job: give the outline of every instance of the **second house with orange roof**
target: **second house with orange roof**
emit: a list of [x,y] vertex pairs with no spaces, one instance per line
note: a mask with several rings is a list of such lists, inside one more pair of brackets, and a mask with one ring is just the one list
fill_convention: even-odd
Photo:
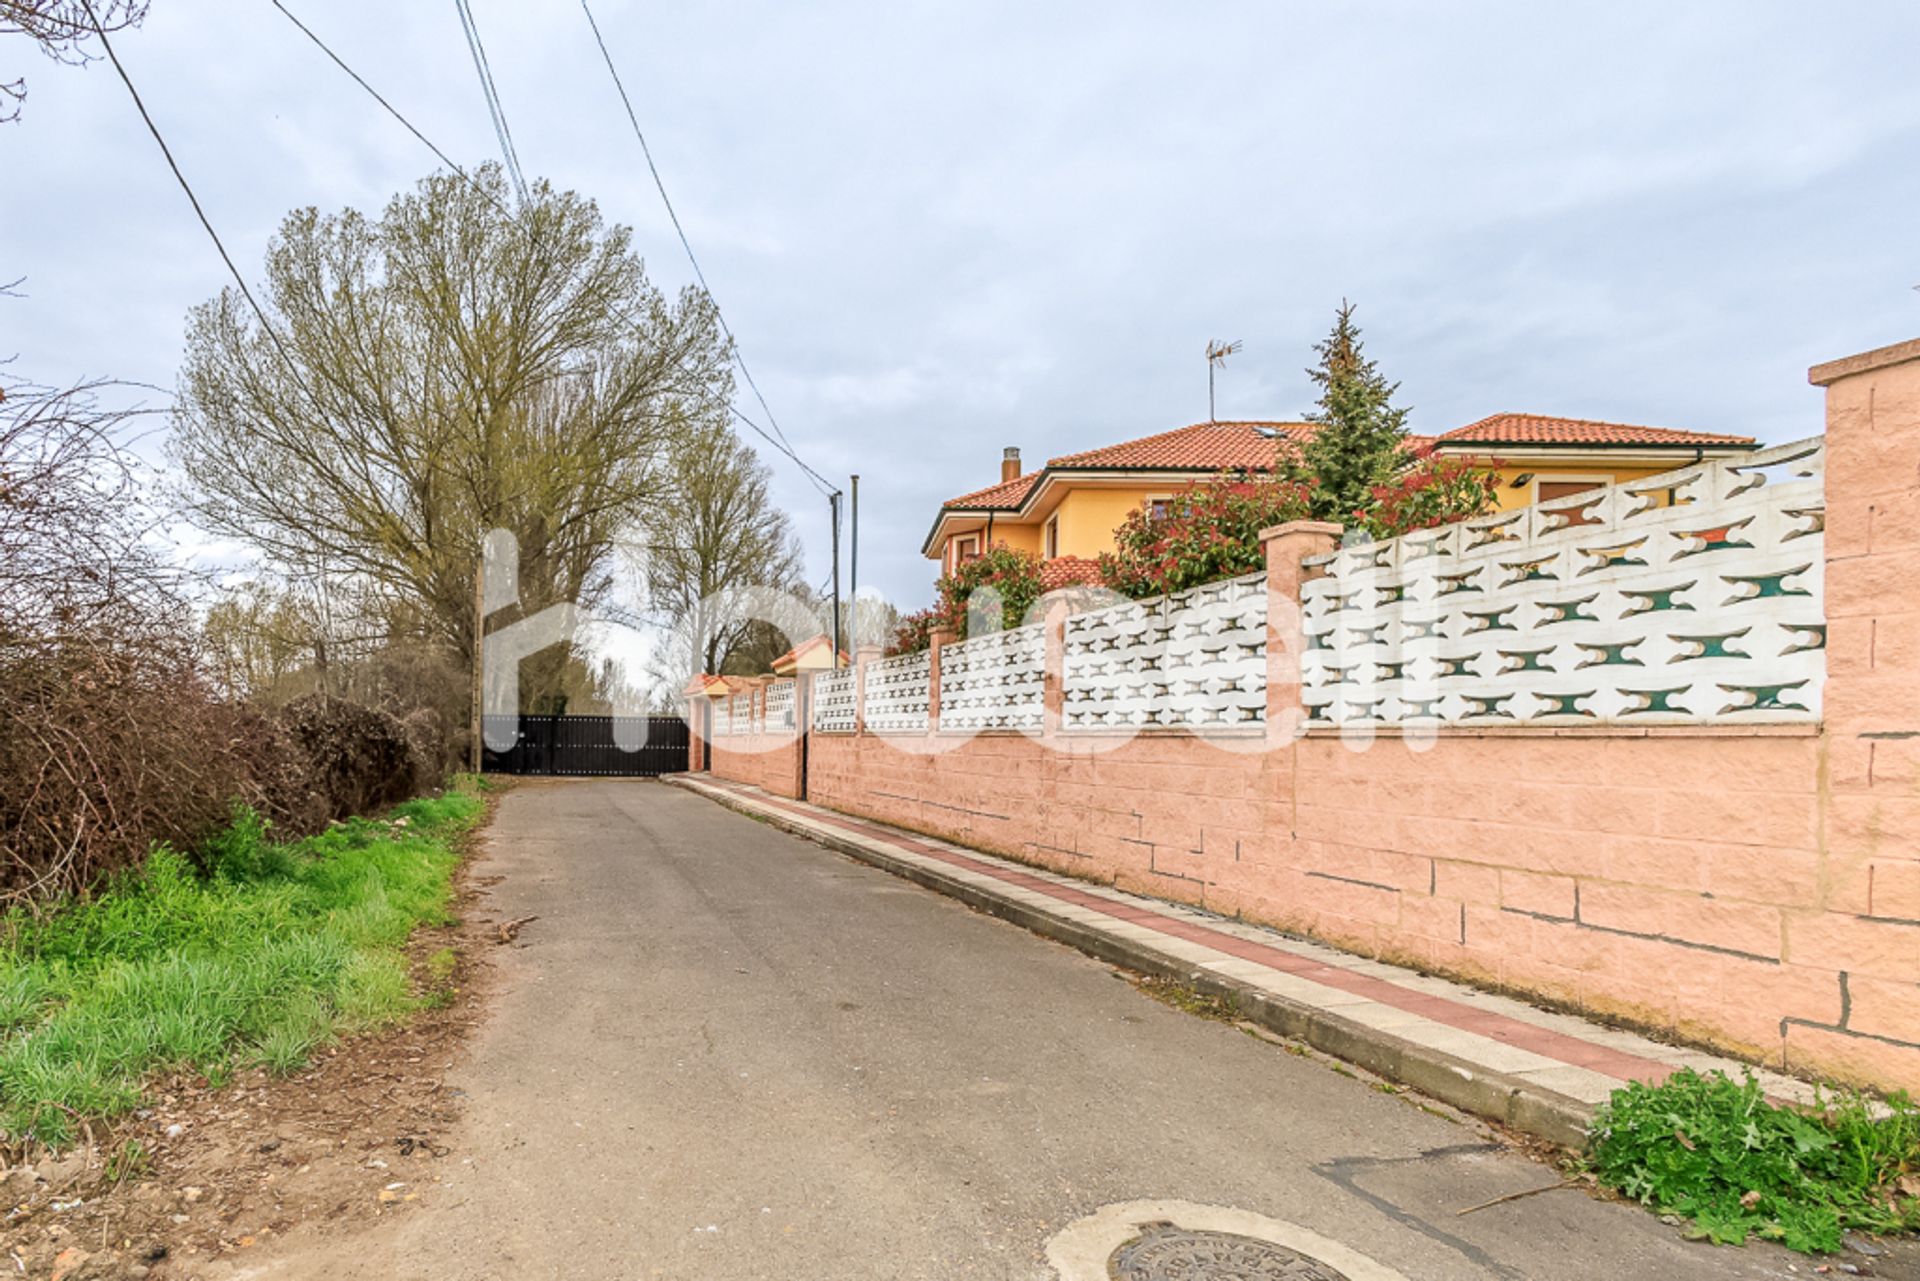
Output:
[[[1314,424],[1291,421],[1212,421],[1051,459],[1041,469],[1023,473],[1018,448],[1005,449],[999,483],[944,502],[922,547],[945,573],[997,543],[1030,552],[1043,560],[1043,579],[1049,588],[1097,580],[1097,556],[1114,548],[1114,531],[1133,510],[1168,500],[1187,485],[1225,471],[1271,470],[1281,443],[1310,435]],[[1461,458],[1497,471],[1499,507],[1508,509],[1565,496],[1607,483],[1636,480],[1703,460],[1730,456],[1758,448],[1751,437],[1504,412],[1434,437],[1415,437],[1439,456]]]

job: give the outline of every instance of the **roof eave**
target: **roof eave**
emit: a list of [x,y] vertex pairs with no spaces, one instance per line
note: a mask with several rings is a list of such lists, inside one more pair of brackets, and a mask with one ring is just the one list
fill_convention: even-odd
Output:
[[1445,437],[1434,440],[1435,450],[1467,448],[1486,450],[1528,450],[1538,453],[1574,451],[1716,452],[1751,452],[1762,447],[1758,441],[1673,442],[1663,441],[1543,441],[1522,442]]

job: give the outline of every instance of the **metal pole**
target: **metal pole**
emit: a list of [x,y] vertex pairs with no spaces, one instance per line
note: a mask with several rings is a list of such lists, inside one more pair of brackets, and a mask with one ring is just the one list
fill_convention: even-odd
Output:
[[1215,411],[1215,387],[1214,364],[1213,360],[1209,359],[1208,366],[1209,388],[1209,422],[1217,421]]
[[851,476],[850,517],[850,563],[848,596],[850,608],[849,621],[849,632],[853,645],[857,648],[861,642],[858,627],[858,586],[859,476],[855,473]]
[[842,645],[842,630],[840,584],[840,505],[842,494],[836,490],[830,497],[832,556],[832,628],[833,664],[837,668]]

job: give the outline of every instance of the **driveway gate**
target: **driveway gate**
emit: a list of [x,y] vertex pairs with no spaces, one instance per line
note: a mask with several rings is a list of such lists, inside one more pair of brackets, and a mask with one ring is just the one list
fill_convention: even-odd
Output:
[[[487,746],[483,752],[483,772],[500,774],[629,777],[653,776],[687,770],[690,738],[687,724],[678,716],[615,717],[606,715],[522,715],[516,718],[488,717],[490,730],[507,720],[515,721],[516,746],[500,753]],[[634,752],[623,749],[616,738],[616,725],[622,737],[644,733],[644,746]]]

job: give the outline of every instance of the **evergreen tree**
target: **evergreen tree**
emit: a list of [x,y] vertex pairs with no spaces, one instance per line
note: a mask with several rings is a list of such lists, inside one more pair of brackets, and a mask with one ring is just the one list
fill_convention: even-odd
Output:
[[1364,524],[1375,503],[1375,489],[1391,482],[1408,461],[1406,419],[1409,410],[1391,404],[1399,384],[1388,382],[1364,355],[1360,329],[1353,321],[1354,306],[1343,299],[1331,334],[1314,348],[1321,362],[1308,373],[1322,391],[1316,408],[1304,416],[1319,428],[1311,439],[1283,451],[1277,469],[1284,478],[1309,485],[1309,503],[1313,518],[1351,525]]

